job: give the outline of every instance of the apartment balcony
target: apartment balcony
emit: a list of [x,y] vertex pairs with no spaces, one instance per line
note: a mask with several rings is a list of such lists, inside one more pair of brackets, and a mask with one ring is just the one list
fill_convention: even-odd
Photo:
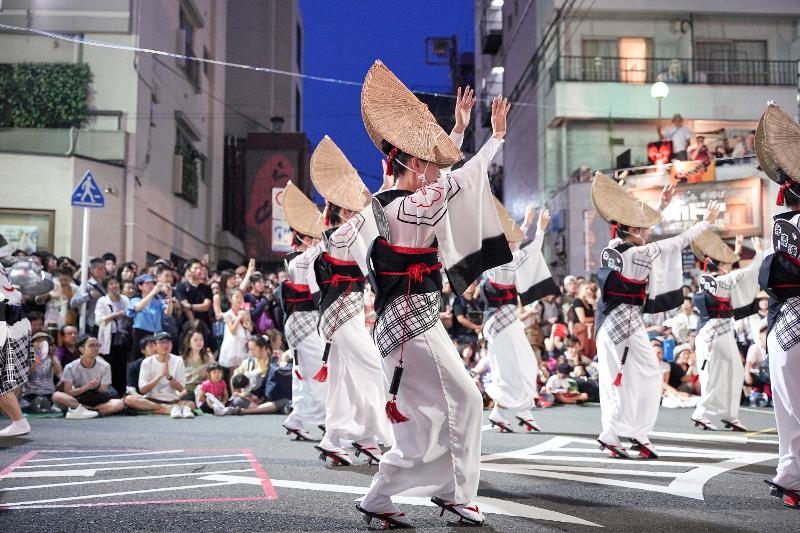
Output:
[[650,83],[661,81],[672,84],[776,86],[797,86],[798,61],[778,61],[735,59],[701,59],[653,58],[643,59],[611,57],[561,56],[551,71],[555,81]]
[[483,11],[481,19],[481,47],[482,53],[492,55],[497,54],[502,47],[503,39],[502,7],[497,7],[490,4]]
[[96,130],[48,128],[0,128],[0,153],[32,154],[54,156],[78,156],[90,159],[117,164],[121,164],[125,161],[126,143],[126,131],[108,131]]

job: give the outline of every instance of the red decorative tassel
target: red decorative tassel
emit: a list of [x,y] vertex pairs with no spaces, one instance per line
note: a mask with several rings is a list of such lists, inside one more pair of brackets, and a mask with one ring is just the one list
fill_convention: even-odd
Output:
[[397,406],[396,400],[396,396],[393,396],[391,400],[387,402],[385,408],[386,414],[392,424],[407,422],[409,418],[400,412]]
[[618,372],[615,379],[612,385],[618,387],[621,386],[622,374],[621,370],[620,372]]
[[328,368],[327,363],[323,363],[322,367],[314,377],[313,379],[316,381],[321,382],[326,382],[328,377]]
[[703,271],[706,272],[708,271],[708,266],[710,258],[708,257],[706,257],[703,263]]
[[776,206],[785,206],[785,191],[790,188],[792,184],[792,180],[788,179],[780,186],[777,196],[776,201]]
[[302,377],[298,370],[295,368],[294,372],[298,379],[302,381],[303,378]]
[[327,207],[325,210],[324,224],[327,226],[331,225],[330,224],[329,209]]
[[388,177],[392,175],[392,163],[398,152],[398,148],[395,147],[389,152],[386,163],[386,169],[385,173]]
[[619,226],[618,224],[612,224],[611,227],[611,238],[613,239],[617,238],[617,233]]

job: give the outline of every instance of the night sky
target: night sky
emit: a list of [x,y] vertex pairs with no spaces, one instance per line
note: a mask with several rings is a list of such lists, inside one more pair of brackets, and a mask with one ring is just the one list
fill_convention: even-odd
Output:
[[[442,90],[450,86],[449,69],[445,66],[430,66],[425,63],[425,38],[457,35],[459,53],[474,50],[472,0],[380,0],[358,1],[300,0],[304,29],[304,73],[360,82],[374,61],[380,58],[409,88],[429,91]],[[360,114],[360,87],[304,80],[304,127],[313,149],[325,134],[329,135],[358,170],[367,186],[374,192],[381,184],[381,155],[366,133]]]

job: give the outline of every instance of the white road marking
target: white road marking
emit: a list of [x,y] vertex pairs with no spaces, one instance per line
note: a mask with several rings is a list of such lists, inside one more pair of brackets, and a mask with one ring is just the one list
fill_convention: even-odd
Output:
[[[774,443],[768,440],[763,440],[757,439],[743,435],[725,435],[713,434],[717,432],[705,432],[701,434],[695,433],[655,432],[648,434],[651,437],[674,440],[679,440],[686,441],[686,440],[718,442],[724,442],[740,444],[756,443]],[[777,441],[773,442],[777,445]]]
[[[673,446],[659,446],[660,450],[675,452],[661,454],[692,459],[707,458],[708,462],[645,460],[625,460],[574,455],[551,455],[566,451],[588,455],[596,453],[594,448],[568,447],[574,443],[593,443],[588,439],[574,438],[566,436],[558,436],[532,447],[514,451],[483,456],[481,470],[501,473],[525,475],[552,479],[565,480],[644,490],[703,500],[703,487],[711,478],[733,469],[778,458],[776,454]],[[669,486],[581,474],[616,474],[622,476],[635,476],[673,479]],[[620,468],[610,469],[579,466],[575,463],[614,464]],[[654,469],[673,466],[685,468],[683,472],[658,470]],[[497,459],[516,459],[519,463],[489,463]],[[554,464],[550,462],[565,462],[569,465]]]
[[[479,497],[475,501],[483,513],[496,514],[547,521],[553,521],[597,527],[603,526],[577,517],[541,508],[493,498]],[[273,486],[295,489],[366,495],[369,487],[363,487],[306,482],[290,480],[281,480],[271,479]],[[392,498],[395,503],[410,505],[433,506],[428,497],[398,496]]]
[[199,478],[200,480],[209,481],[228,482],[232,483],[253,485],[258,486],[262,486],[262,480],[259,478],[248,476],[243,476],[227,475],[219,473],[215,473]]
[[[43,489],[57,487],[96,484],[113,483],[143,480],[196,476],[205,476],[209,474],[208,472],[188,472],[189,473],[155,475],[151,476],[141,476],[133,477],[82,481],[20,486],[4,488],[0,488],[1,492],[10,492],[24,490]],[[253,469],[246,469],[242,470],[226,470],[214,472],[213,475],[219,474],[240,473],[252,473]]]
[[[186,463],[164,464],[138,465],[131,466],[109,467],[96,468],[95,471],[113,471],[120,470],[141,469],[166,468],[203,465],[204,466],[211,466],[220,464],[239,463],[247,463],[252,462],[248,459],[240,459],[238,460],[232,460],[208,462],[192,462]],[[60,475],[67,477],[70,475],[71,470],[61,470],[59,471],[49,471],[48,476],[51,477],[56,477]],[[13,473],[17,473],[16,469]],[[53,465],[48,465],[52,467]]]
[[33,478],[56,477],[93,477],[97,471],[93,469],[77,469],[75,470],[51,471],[42,470],[22,472],[13,471],[1,477],[0,480],[12,478]]
[[73,457],[44,458],[28,460],[26,463],[52,461],[66,461],[78,459],[104,458],[111,457],[127,457],[131,456],[154,455],[164,454],[183,453],[185,450],[166,450],[162,451],[128,453],[120,454],[114,454],[96,455]]
[[760,409],[750,408],[740,407],[739,411],[743,411],[752,413],[769,415],[774,416],[774,410],[770,409]]
[[[238,454],[211,455],[201,456],[196,456],[176,457],[156,459],[122,460],[87,462],[81,462],[73,463],[64,466],[85,466],[107,464],[142,463],[148,463],[170,461],[223,458],[234,457],[243,457],[247,454],[238,453]],[[51,468],[55,465],[26,465],[17,467],[17,469]]]

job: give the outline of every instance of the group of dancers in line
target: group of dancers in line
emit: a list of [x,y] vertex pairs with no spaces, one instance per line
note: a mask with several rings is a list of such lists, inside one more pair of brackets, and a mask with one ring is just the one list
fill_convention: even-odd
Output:
[[[379,60],[366,74],[361,95],[362,116],[368,135],[386,158],[386,181],[379,192],[372,196],[342,151],[326,135],[311,158],[311,179],[326,202],[324,213],[290,181],[284,192],[283,208],[296,248],[287,263],[288,278],[276,292],[285,314],[285,335],[294,354],[293,411],[282,425],[299,440],[313,440],[310,429],[324,432],[316,450],[336,465],[353,465],[348,449],[379,467],[366,496],[355,505],[369,523],[375,518],[385,527],[411,527],[411,521],[391,500],[400,493],[431,497],[432,503],[473,525],[485,520],[475,502],[480,474],[482,399],[438,316],[443,274],[458,295],[479,279],[485,306],[484,328],[494,380],[485,391],[495,402],[489,421],[501,431],[539,431],[531,410],[536,392],[536,361],[517,314],[517,306],[559,292],[541,252],[550,213],[527,211],[521,227],[491,194],[486,170],[504,139],[510,103],[498,95],[491,103],[492,134],[475,156],[454,171],[450,168],[464,157],[459,149],[476,99],[472,90],[458,91],[453,131],[447,136],[423,103]],[[730,321],[753,314],[759,284],[770,296],[767,342],[781,455],[771,490],[787,504],[797,506],[800,477],[800,126],[771,103],[757,127],[756,148],[763,171],[781,186],[778,202],[791,210],[775,217],[772,248],[765,255],[759,239],[754,239],[755,258],[745,269],[733,268],[738,258],[712,229],[720,212],[716,201],[710,201],[703,219],[678,236],[648,243],[648,230],[662,220],[659,213],[607,176],[597,174],[592,184],[592,201],[599,215],[612,226],[612,239],[602,253],[597,279],[601,290],[596,320],[602,429],[597,441],[613,458],[631,457],[621,440],[628,439],[642,458],[657,459],[658,453],[648,437],[656,421],[662,386],[662,371],[649,343],[641,315],[674,309],[682,303],[682,249],[689,245],[706,266],[695,302],[701,314],[697,342],[702,399],[692,419],[706,427],[717,417],[732,430],[745,430],[737,415],[743,372]],[[0,338],[3,378],[1,400],[26,377],[5,368],[26,354],[31,331],[19,304],[19,295],[0,269]],[[365,327],[364,290],[368,282],[375,293],[376,322],[372,336]],[[661,193],[661,211],[670,203],[676,188],[667,184]]]

